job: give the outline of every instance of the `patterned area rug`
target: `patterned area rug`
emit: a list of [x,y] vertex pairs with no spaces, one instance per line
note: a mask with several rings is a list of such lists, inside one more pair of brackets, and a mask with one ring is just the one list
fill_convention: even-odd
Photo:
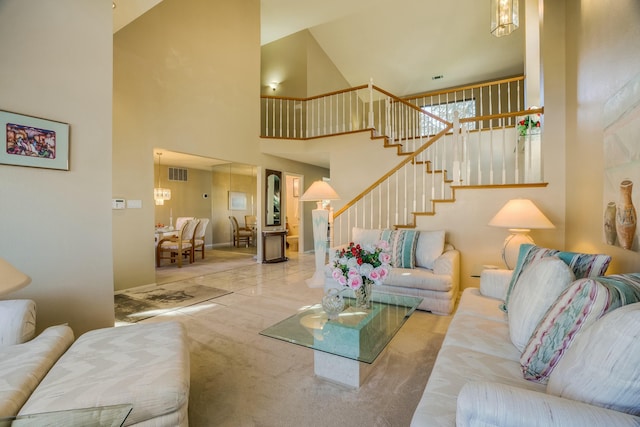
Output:
[[115,317],[117,322],[131,323],[135,323],[145,319],[215,298],[231,293],[230,291],[201,285],[194,284],[185,288],[177,289],[169,289],[166,287],[159,287],[155,286],[146,290],[128,291],[114,295],[115,307]]

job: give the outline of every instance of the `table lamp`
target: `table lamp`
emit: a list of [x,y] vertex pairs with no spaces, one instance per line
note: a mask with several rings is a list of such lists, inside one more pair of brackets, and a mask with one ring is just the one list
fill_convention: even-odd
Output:
[[0,258],[0,295],[4,295],[13,292],[26,286],[31,282],[31,278],[20,271],[8,262],[2,258]]
[[533,239],[528,234],[531,229],[548,229],[556,227],[549,220],[537,207],[530,199],[513,199],[508,201],[492,219],[489,223],[490,226],[508,228],[511,234],[505,239],[502,252],[502,257],[504,262],[508,269],[514,269],[518,258],[520,245],[528,243],[534,244]]
[[336,200],[340,198],[335,191],[327,182],[319,180],[314,182],[301,197],[299,201],[317,201],[317,207],[312,212],[314,247],[316,270],[314,274],[311,278],[306,280],[308,287],[319,287],[324,286],[324,271],[327,242],[327,235],[329,220],[329,210],[323,208],[322,204],[323,200]]

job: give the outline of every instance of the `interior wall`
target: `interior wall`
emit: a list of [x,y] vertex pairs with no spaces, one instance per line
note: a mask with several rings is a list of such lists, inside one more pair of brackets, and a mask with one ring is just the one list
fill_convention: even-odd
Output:
[[[153,193],[153,147],[161,147],[172,151],[299,173],[314,179],[326,173],[325,169],[262,154],[260,147],[260,2],[256,0],[233,2],[222,0],[165,0],[113,35],[113,197],[142,200],[142,209],[126,209],[113,214],[113,246],[114,288],[118,290],[155,283],[155,259],[153,241],[154,210]],[[305,207],[305,215],[311,216],[311,207]]]
[[567,212],[567,248],[574,250],[584,250],[608,253],[613,257],[608,273],[640,271],[640,254],[603,243],[603,215],[604,211],[603,192],[604,173],[603,126],[604,122],[603,113],[605,103],[640,71],[640,3],[635,0],[623,0],[611,2],[568,0],[566,4],[567,74],[567,129],[566,136],[568,156],[566,164],[569,190],[566,194]]
[[[235,216],[240,226],[244,226],[245,222],[245,215],[256,215],[257,209],[256,201],[257,199],[257,179],[256,175],[236,174],[231,169],[231,165],[224,165],[215,168],[211,176],[212,200],[212,242],[214,246],[227,245],[232,245],[233,240],[232,231],[232,226],[228,216]],[[229,203],[229,191],[245,193],[247,202],[245,210],[230,210]]]
[[4,299],[24,298],[36,300],[37,308],[37,329],[41,330],[54,324],[69,323],[76,335],[95,328],[112,326],[114,321],[113,298],[111,197],[112,81],[112,11],[110,2],[75,0],[44,2],[32,0],[1,0],[0,5],[0,96],[2,110],[68,123],[70,127],[70,171],[0,165],[0,235],[0,255],[33,278],[31,284],[20,291],[6,295]]
[[[304,98],[351,87],[308,30],[304,30],[264,45],[261,49],[261,95]],[[274,81],[279,82],[278,88],[274,92],[268,85]],[[359,84],[366,84],[366,81]]]

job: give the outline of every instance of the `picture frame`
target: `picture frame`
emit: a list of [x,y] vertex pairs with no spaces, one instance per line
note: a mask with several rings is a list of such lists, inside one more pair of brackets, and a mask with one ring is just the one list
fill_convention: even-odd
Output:
[[247,209],[247,198],[246,193],[242,192],[235,192],[229,191],[229,210],[236,210],[243,211]]
[[0,131],[2,135],[0,153],[0,164],[29,167],[63,170],[69,171],[69,140],[70,128],[69,124],[21,114],[0,110]]

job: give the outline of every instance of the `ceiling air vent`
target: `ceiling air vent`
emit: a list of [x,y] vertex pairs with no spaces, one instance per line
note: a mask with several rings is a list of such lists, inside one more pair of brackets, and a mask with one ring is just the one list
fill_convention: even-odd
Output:
[[185,182],[188,181],[188,169],[184,168],[169,167],[168,170],[168,177],[169,181],[181,181]]

